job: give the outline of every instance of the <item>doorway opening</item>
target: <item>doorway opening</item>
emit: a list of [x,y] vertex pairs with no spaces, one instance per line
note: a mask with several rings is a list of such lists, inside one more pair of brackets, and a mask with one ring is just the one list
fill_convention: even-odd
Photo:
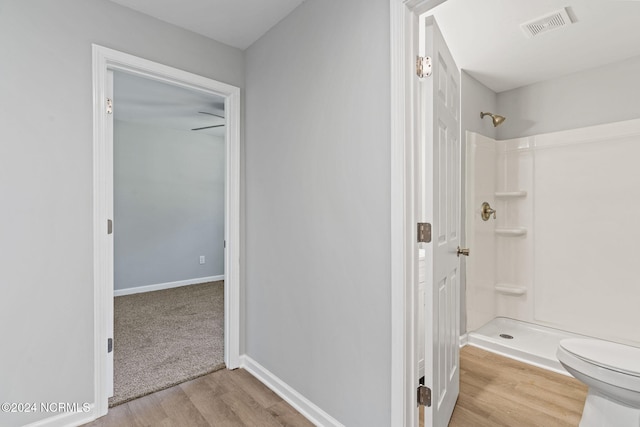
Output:
[[108,403],[111,407],[214,371],[224,367],[224,235],[225,131],[224,98],[114,70],[113,74],[114,258],[114,388]]
[[[240,95],[239,88],[210,79],[100,46],[93,45],[94,129],[94,301],[95,325],[94,355],[95,375],[94,388],[96,417],[106,414],[108,407],[108,398],[113,387],[113,343],[114,251],[114,232],[118,226],[114,221],[114,167],[113,110],[118,105],[113,95],[113,83],[110,77],[113,71],[121,72],[154,82],[161,82],[174,87],[186,89],[220,100],[224,114],[224,226],[223,251],[224,263],[224,363],[229,370],[239,367],[239,258],[240,250],[239,227],[239,193]],[[216,116],[208,116],[210,120]]]

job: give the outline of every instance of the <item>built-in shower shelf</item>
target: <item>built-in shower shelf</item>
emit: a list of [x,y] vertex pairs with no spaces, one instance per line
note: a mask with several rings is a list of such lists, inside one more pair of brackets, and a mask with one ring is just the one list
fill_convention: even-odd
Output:
[[499,192],[495,192],[495,197],[498,198],[515,198],[526,197],[527,195],[527,191],[525,190],[522,190],[518,191]]
[[519,286],[511,284],[505,283],[499,283],[495,285],[495,290],[499,293],[507,295],[518,296],[525,295],[527,291],[526,288]]
[[525,236],[527,233],[527,229],[522,227],[516,227],[514,228],[496,228],[495,230],[495,234],[502,236],[514,237],[521,236]]

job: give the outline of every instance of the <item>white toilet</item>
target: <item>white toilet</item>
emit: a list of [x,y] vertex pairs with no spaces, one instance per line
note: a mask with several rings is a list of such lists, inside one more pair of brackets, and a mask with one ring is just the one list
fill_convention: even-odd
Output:
[[584,339],[572,338],[561,341],[557,351],[557,358],[569,373],[588,386],[588,393],[579,427],[640,427],[640,348],[594,339]]

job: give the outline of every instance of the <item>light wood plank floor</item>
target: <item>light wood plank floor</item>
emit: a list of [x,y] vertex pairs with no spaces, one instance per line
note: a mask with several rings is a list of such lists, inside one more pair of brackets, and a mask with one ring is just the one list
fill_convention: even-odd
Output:
[[507,358],[467,345],[461,351],[460,366],[461,370],[460,394],[449,427],[501,427],[542,427],[578,426],[587,392],[587,387],[573,378],[555,373]]
[[[460,394],[449,427],[560,427],[578,425],[586,395],[587,388],[575,379],[522,363],[468,345],[461,350],[461,379]],[[99,427],[266,426],[308,427],[313,425],[274,393],[243,369],[233,371],[221,370],[165,390],[126,403],[110,409],[107,415],[87,425]]]
[[107,415],[85,426],[106,427],[166,427],[253,426],[276,427],[288,426],[293,427],[314,427],[311,423],[286,402],[243,369],[231,371],[223,369],[185,383],[137,399],[110,409]]

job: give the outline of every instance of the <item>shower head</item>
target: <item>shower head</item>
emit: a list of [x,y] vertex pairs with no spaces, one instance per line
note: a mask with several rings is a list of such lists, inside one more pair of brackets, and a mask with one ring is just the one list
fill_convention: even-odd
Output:
[[499,115],[488,112],[481,112],[479,117],[483,118],[487,115],[491,117],[492,118],[493,126],[496,127],[502,124],[506,119],[504,116]]

